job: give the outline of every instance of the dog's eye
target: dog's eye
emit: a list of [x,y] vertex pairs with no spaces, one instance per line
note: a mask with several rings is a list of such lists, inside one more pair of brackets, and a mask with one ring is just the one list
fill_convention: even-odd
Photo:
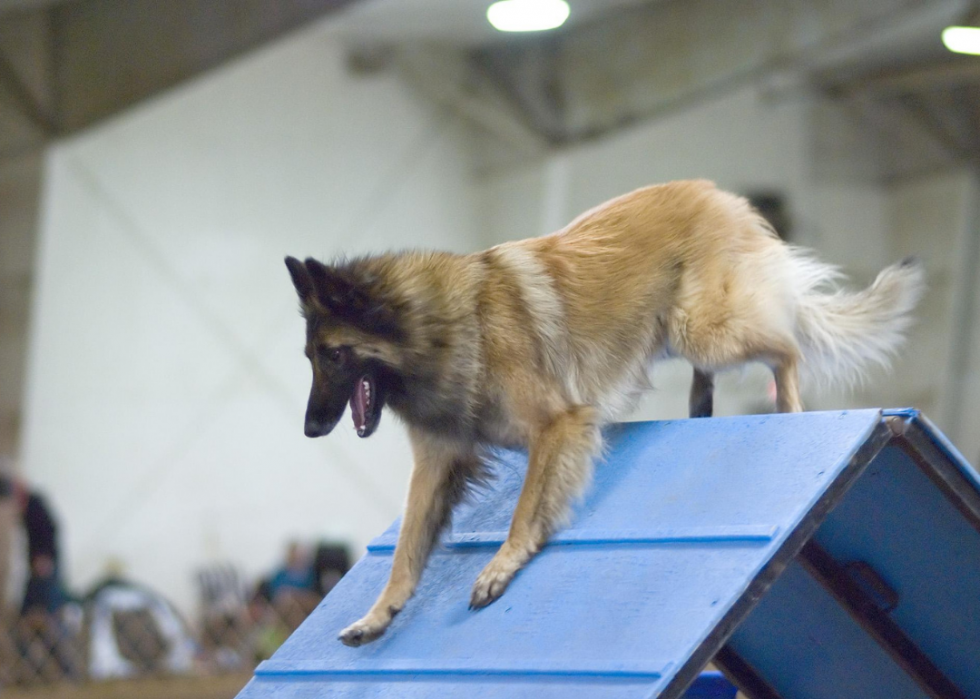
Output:
[[345,360],[347,356],[347,347],[323,347],[318,350],[318,353],[323,360],[332,364],[342,364]]

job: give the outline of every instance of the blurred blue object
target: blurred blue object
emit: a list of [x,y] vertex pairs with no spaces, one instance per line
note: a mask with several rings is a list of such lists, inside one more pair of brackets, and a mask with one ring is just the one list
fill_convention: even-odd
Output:
[[721,672],[702,672],[683,695],[685,699],[735,699],[737,692],[737,687],[727,680]]
[[504,539],[523,476],[526,457],[510,452],[499,455],[496,482],[457,510],[453,526],[433,555],[415,596],[380,640],[359,648],[347,648],[336,639],[338,631],[365,613],[386,582],[399,523],[394,523],[280,650],[260,667],[238,699],[311,699],[315,697],[388,697],[625,698],[734,696],[719,676],[697,678],[710,660],[754,697],[880,698],[980,696],[980,666],[973,653],[980,644],[980,478],[917,411],[861,410],[624,424],[608,430],[608,458],[597,466],[594,486],[568,526],[517,576],[501,599],[479,612],[468,610],[470,585]]

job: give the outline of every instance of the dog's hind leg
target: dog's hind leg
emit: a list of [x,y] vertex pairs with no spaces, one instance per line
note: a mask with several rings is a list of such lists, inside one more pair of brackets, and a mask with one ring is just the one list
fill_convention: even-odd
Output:
[[775,365],[774,370],[777,398],[777,411],[782,412],[801,412],[803,408],[799,393],[799,382],[798,363],[795,356],[787,355],[779,359]]
[[722,368],[739,366],[752,361],[763,362],[773,369],[777,387],[777,409],[781,412],[801,412],[802,406],[799,394],[798,367],[800,351],[795,339],[777,325],[755,325],[746,330],[746,323],[712,322],[710,317],[695,319],[685,313],[677,312],[671,330],[671,345],[696,367],[691,390],[689,407],[691,417],[709,416],[712,412],[713,374],[702,367]]
[[546,543],[548,536],[566,519],[571,500],[582,493],[590,479],[593,459],[601,448],[601,438],[596,410],[588,406],[576,406],[559,414],[549,423],[538,431],[531,441],[527,475],[515,510],[507,539],[478,577],[473,588],[470,605],[474,608],[486,606],[500,597],[516,573]]
[[412,595],[439,533],[449,521],[453,507],[462,497],[470,480],[479,476],[483,464],[469,446],[462,448],[456,444],[436,439],[414,430],[410,430],[414,461],[407,502],[394,555],[389,581],[373,606],[363,618],[343,630],[338,638],[348,646],[358,646],[379,638]]
[[689,402],[689,414],[690,418],[711,417],[713,412],[714,373],[694,367],[694,370]]

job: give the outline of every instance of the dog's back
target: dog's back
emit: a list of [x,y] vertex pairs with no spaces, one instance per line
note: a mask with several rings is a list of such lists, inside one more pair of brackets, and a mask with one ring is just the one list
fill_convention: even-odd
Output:
[[[548,329],[541,339],[567,360],[553,362],[564,371],[576,371],[586,401],[638,371],[651,358],[663,354],[684,356],[698,368],[713,372],[758,359],[774,366],[787,358],[805,358],[807,369],[850,380],[869,362],[883,362],[899,343],[911,309],[922,289],[922,272],[916,265],[904,264],[887,269],[872,290],[855,295],[837,291],[834,285],[840,276],[837,269],[783,243],[745,199],[716,188],[710,181],[677,182],[640,189],[593,208],[553,235],[498,246],[510,260],[523,259],[520,277],[526,304],[539,307],[540,326]],[[560,326],[567,333],[564,343],[555,341]]]

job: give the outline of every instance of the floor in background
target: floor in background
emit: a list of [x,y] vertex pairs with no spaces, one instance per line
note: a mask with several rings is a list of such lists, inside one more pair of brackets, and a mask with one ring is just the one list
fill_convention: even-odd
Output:
[[250,678],[250,673],[210,677],[181,677],[144,679],[124,681],[93,682],[76,685],[45,685],[29,689],[3,688],[3,699],[132,699],[137,696],[141,699],[233,699]]

